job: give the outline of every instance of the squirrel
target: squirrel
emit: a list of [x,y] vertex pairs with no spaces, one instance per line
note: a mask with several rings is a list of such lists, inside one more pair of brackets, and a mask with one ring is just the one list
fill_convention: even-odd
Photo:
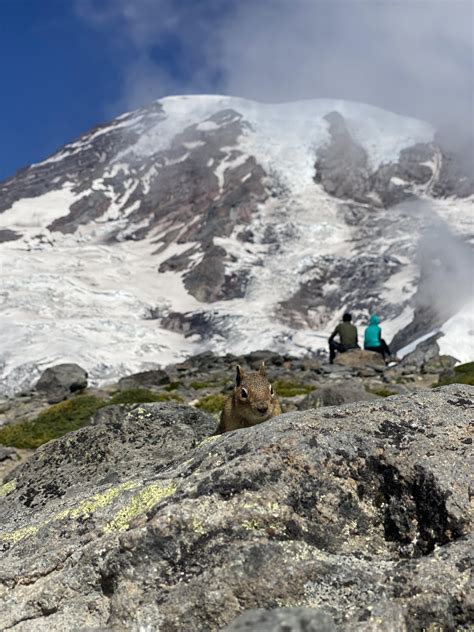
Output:
[[280,403],[273,390],[272,386],[267,379],[265,365],[263,360],[258,371],[245,371],[240,365],[236,365],[236,382],[233,392],[225,402],[220,418],[220,422],[215,434],[220,434],[237,429],[250,427],[263,422],[282,413]]

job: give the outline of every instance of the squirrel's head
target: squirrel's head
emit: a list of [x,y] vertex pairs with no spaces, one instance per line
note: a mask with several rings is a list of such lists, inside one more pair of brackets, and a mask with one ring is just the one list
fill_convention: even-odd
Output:
[[269,419],[273,414],[273,410],[276,397],[271,384],[266,377],[265,365],[263,360],[258,371],[246,371],[238,364],[236,368],[236,381],[234,389],[234,400],[240,415],[245,418],[250,422],[257,423]]

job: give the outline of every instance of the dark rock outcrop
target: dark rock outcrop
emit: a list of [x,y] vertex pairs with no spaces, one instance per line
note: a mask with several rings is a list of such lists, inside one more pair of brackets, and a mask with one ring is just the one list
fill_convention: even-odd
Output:
[[8,229],[1,229],[0,232],[0,243],[9,241],[13,241],[17,240],[21,238],[21,234],[15,231]]
[[351,135],[344,117],[337,112],[332,112],[325,117],[329,124],[330,142],[318,150],[315,166],[315,181],[321,185],[327,193],[341,199],[347,199],[372,205],[388,207],[410,199],[415,199],[415,187],[428,186],[434,176],[434,169],[429,163],[435,164],[437,159],[441,160],[439,149],[431,144],[417,144],[401,150],[397,162],[383,163],[375,170],[370,168],[367,152]]
[[408,371],[406,370],[440,373],[442,370],[452,368],[456,364],[457,360],[450,356],[440,356],[440,349],[437,341],[443,334],[436,334],[419,343],[414,350],[404,356],[397,369],[401,371]]
[[318,408],[324,406],[337,406],[349,403],[363,401],[370,401],[380,398],[367,391],[362,384],[349,381],[325,385],[318,388],[309,394],[301,403],[301,409]]
[[329,124],[329,131],[332,141],[327,145],[319,150],[315,167],[316,171],[315,182],[320,183],[327,192],[336,197],[364,201],[369,190],[370,184],[370,175],[367,154],[363,148],[354,141],[348,130],[343,116],[337,112],[330,112],[325,118]]
[[[473,157],[472,145],[464,152],[443,151],[441,167],[439,177],[433,188],[433,194],[438,197],[442,197],[455,196],[460,198],[464,198],[474,194]],[[443,139],[436,138],[439,143],[443,146]]]
[[[466,629],[473,617],[469,570],[472,565],[472,517],[469,501],[472,474],[467,458],[472,448],[469,423],[474,401],[474,387],[456,385],[388,399],[286,414],[258,426],[207,439],[213,423],[191,408],[154,405],[139,406],[122,419],[85,428],[41,447],[27,463],[11,473],[0,494],[2,560],[0,567],[0,617],[2,627],[34,632],[107,627],[115,630],[151,627],[166,632],[215,630],[255,620],[266,631],[269,623],[315,621],[338,630],[406,631],[439,627],[447,630]],[[245,611],[264,608],[269,613],[247,613],[239,623],[231,622]],[[278,606],[287,608],[298,604],[300,611],[271,611]]]
[[65,399],[72,393],[82,390],[87,387],[87,372],[78,365],[71,363],[66,363],[50,367],[44,371],[36,385],[36,390],[46,396],[48,403],[54,403],[59,402]]
[[139,388],[144,388],[149,389],[157,386],[161,386],[170,383],[169,375],[164,370],[156,369],[137,373],[121,378],[118,383],[119,389],[123,390]]

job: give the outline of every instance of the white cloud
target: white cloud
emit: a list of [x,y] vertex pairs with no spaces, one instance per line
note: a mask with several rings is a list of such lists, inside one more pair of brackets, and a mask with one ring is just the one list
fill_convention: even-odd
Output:
[[[357,100],[428,120],[438,126],[466,131],[473,128],[474,60],[473,32],[474,4],[469,0],[313,0],[204,0],[191,2],[183,0],[106,0],[98,8],[94,0],[77,0],[79,15],[95,28],[103,29],[114,45],[126,42],[135,53],[124,70],[124,91],[122,105],[125,110],[166,94],[218,91],[264,101],[287,101],[302,98],[335,97]],[[161,46],[175,55],[174,59],[153,55],[153,50]]]

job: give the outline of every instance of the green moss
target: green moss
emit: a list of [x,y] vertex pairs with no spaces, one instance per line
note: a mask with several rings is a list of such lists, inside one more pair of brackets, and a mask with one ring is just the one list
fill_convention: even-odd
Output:
[[455,372],[459,374],[470,374],[470,375],[474,374],[474,362],[470,362],[463,364],[459,365],[454,368]]
[[159,398],[159,394],[156,393],[147,389],[135,388],[137,389],[129,389],[119,392],[114,395],[109,403],[114,404],[142,403],[151,402],[161,401]]
[[181,396],[175,393],[161,393],[160,392],[158,401],[162,402],[169,401],[183,402],[185,400]]
[[112,404],[130,404],[137,403],[174,401],[183,402],[182,398],[178,394],[165,392],[158,393],[145,389],[129,389],[115,394],[112,398],[108,400],[88,395],[80,395],[50,407],[41,413],[33,420],[23,421],[6,425],[0,428],[0,444],[21,448],[34,449],[51,440],[61,437],[69,432],[87,425],[92,415],[102,407]]
[[432,386],[436,387],[455,383],[462,384],[466,384],[474,386],[474,362],[470,362],[454,367],[454,371],[455,375],[448,377],[440,378],[437,383]]
[[181,382],[173,382],[168,385],[164,387],[164,390],[168,392],[174,391],[178,389],[182,384]]
[[183,401],[181,397],[174,393],[165,392],[159,393],[144,389],[128,389],[114,395],[109,404],[117,404],[161,402],[173,400],[178,401]]
[[316,386],[309,385],[305,385],[300,383],[288,380],[280,379],[272,383],[274,390],[277,396],[284,397],[292,397],[298,395],[308,394],[316,389]]
[[395,383],[400,384],[408,384],[414,381],[412,380],[414,379],[401,376],[397,376],[395,380]]
[[163,392],[155,392],[144,389],[133,389],[120,392],[108,403],[112,404],[143,403],[162,402],[175,401],[180,402],[184,401],[182,397],[175,393]]
[[366,387],[366,391],[375,395],[382,397],[386,397],[391,396],[395,394],[394,392],[388,389],[381,386],[382,387],[370,388]]
[[189,386],[195,390],[201,390],[205,388],[208,388],[218,386],[215,382],[209,381],[194,381],[196,382],[191,382]]
[[54,405],[41,413],[33,420],[9,424],[0,428],[0,444],[21,448],[34,449],[51,440],[62,436],[69,432],[85,426],[96,411],[108,403],[100,398],[88,395],[79,395],[71,399]]
[[196,403],[196,407],[207,412],[214,413],[220,412],[223,408],[225,402],[227,398],[227,396],[223,394],[216,394],[214,395],[209,395],[202,398]]

